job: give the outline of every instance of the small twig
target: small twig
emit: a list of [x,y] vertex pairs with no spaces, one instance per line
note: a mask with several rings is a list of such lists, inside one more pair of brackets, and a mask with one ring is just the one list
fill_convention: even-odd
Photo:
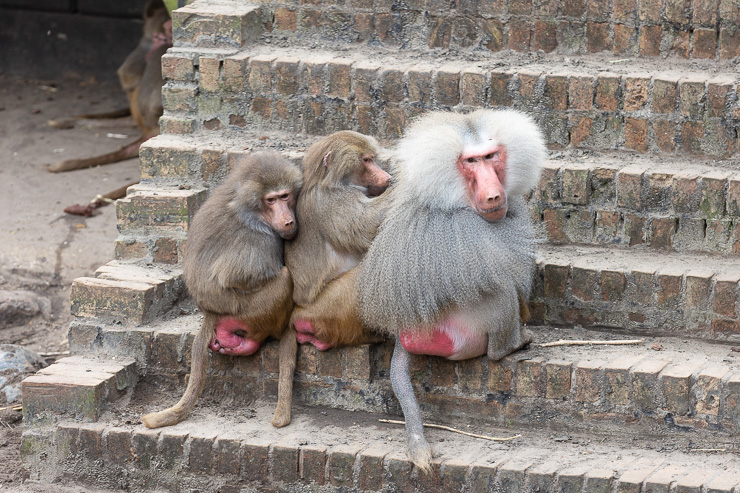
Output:
[[[440,429],[457,433],[477,438],[493,441],[508,441],[516,439],[522,436],[518,434],[507,438],[502,438],[492,437],[484,435],[480,435],[467,432],[453,428],[441,425],[424,423],[423,426],[426,427]],[[383,419],[379,419],[379,422],[393,424],[405,425],[405,421],[391,420]]]
[[17,405],[13,406],[8,406],[0,408],[0,412],[8,410],[18,411],[22,410],[22,405]]
[[39,353],[39,357],[40,356],[44,358],[62,356],[66,356],[70,354],[70,352],[68,351],[62,351],[60,352],[55,352]]
[[723,449],[703,448],[689,448],[688,451],[693,452],[727,452],[727,449]]
[[620,63],[627,62],[631,60],[630,58],[627,58],[623,59],[609,60],[608,63],[612,63],[612,64],[616,63]]
[[553,342],[539,344],[535,344],[536,347],[549,347],[569,345],[621,345],[638,344],[644,342],[644,339],[635,339],[633,340],[611,340],[607,341],[601,340],[560,340]]

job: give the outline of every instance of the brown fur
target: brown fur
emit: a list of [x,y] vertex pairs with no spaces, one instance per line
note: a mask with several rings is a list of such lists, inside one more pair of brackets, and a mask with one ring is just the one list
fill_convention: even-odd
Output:
[[[280,337],[287,324],[293,305],[291,275],[282,262],[283,240],[260,219],[265,207],[254,196],[263,197],[269,193],[286,189],[296,196],[301,184],[300,169],[274,153],[255,153],[244,157],[223,184],[215,190],[196,215],[189,233],[187,252],[184,261],[183,277],[190,292],[204,316],[204,321],[193,342],[190,380],[185,393],[179,402],[171,408],[144,416],[142,420],[147,427],[154,428],[178,423],[192,410],[203,388],[209,359],[208,346],[220,317],[233,316],[243,321],[249,329],[249,338],[260,342],[269,337]],[[295,359],[295,344],[281,344],[281,360]],[[292,380],[286,385],[281,379],[280,403],[287,398],[288,418]]]
[[[94,157],[64,160],[49,167],[49,171],[54,172],[68,171],[113,163],[138,156],[139,148],[144,141],[159,134],[158,121],[163,112],[161,90],[164,83],[161,70],[161,57],[171,45],[171,27],[169,33],[165,25],[170,19],[162,0],[149,0],[143,13],[144,23],[143,34],[137,47],[130,54],[118,70],[119,81],[129,100],[128,112],[117,111],[96,115],[80,115],[72,118],[49,121],[50,125],[61,128],[68,128],[74,125],[74,120],[92,118],[114,118],[131,114],[142,132],[139,138],[115,151]],[[169,36],[169,42],[151,51],[154,41],[155,35]]]
[[[328,136],[309,148],[304,160],[304,187],[296,208],[296,215],[301,228],[296,238],[286,244],[285,261],[294,279],[294,299],[296,307],[291,318],[291,324],[300,317],[310,320],[315,329],[317,338],[334,346],[366,343],[378,339],[365,331],[359,319],[355,297],[356,267],[367,251],[376,234],[389,203],[387,191],[378,197],[370,198],[351,181],[362,164],[359,158],[365,154],[377,155],[378,145],[374,139],[352,131],[341,131]],[[328,155],[326,167],[323,160]]]

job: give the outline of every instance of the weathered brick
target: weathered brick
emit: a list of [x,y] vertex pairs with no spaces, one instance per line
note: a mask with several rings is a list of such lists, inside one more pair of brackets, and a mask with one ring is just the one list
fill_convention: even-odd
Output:
[[300,476],[304,480],[313,482],[319,485],[325,484],[325,470],[327,458],[327,448],[324,446],[301,446],[300,455],[300,462],[299,466]]
[[549,106],[554,110],[564,110],[568,108],[568,93],[567,89],[568,83],[567,75],[547,74],[545,81],[545,95],[550,101]]
[[733,26],[720,28],[719,41],[719,47],[720,58],[725,60],[734,58],[740,55],[740,30],[734,24]]
[[[90,460],[95,460],[103,456],[104,451],[103,444],[103,436],[106,426],[104,423],[81,423],[76,431],[78,443],[78,450]],[[74,439],[74,435],[68,432],[68,435]]]
[[620,219],[620,212],[604,211],[597,211],[594,228],[594,239],[597,243],[604,244],[610,244],[614,243],[617,237]]
[[723,316],[735,318],[737,313],[736,307],[738,296],[738,278],[729,274],[718,274],[715,280],[713,302],[712,307],[714,312]]
[[304,374],[312,375],[316,374],[318,352],[314,346],[310,344],[301,344],[299,347],[296,366],[296,372]]
[[513,373],[511,369],[501,361],[499,362],[489,361],[488,364],[489,369],[488,372],[488,391],[507,393],[511,391]]
[[715,171],[702,176],[701,183],[701,198],[698,206],[702,213],[708,218],[715,218],[725,213],[726,190],[728,183],[729,173],[724,171]]
[[579,266],[574,261],[571,274],[572,279],[571,288],[574,296],[584,301],[593,301],[599,284],[599,276],[592,266]]
[[435,84],[435,90],[437,102],[442,105],[453,106],[457,105],[460,101],[460,73],[452,69],[441,69],[436,73]]
[[[483,46],[494,53],[506,48],[504,38],[504,24],[498,19],[493,19],[485,18],[481,20],[480,29],[483,39]],[[481,7],[487,4],[480,4]]]
[[582,402],[592,403],[600,400],[601,378],[601,368],[603,363],[599,362],[585,361],[579,361],[576,365],[574,372],[575,384],[575,401]]
[[563,202],[582,205],[587,204],[589,200],[591,187],[590,186],[589,173],[590,171],[588,167],[567,167],[562,169],[562,188],[563,186],[562,198]]
[[482,386],[482,362],[480,358],[475,358],[466,360],[457,363],[458,375],[458,382],[462,390],[467,392],[472,391],[479,391]]
[[[258,481],[262,482],[266,481],[268,477],[270,440],[265,437],[251,436],[244,439],[243,454],[243,460],[242,477],[248,481]],[[291,466],[289,462],[287,466]]]
[[612,49],[613,53],[621,55],[636,54],[638,47],[638,31],[634,26],[623,24],[613,24],[613,30],[614,34],[613,41],[613,45]]
[[488,79],[485,72],[481,70],[475,71],[471,70],[467,70],[461,75],[460,85],[462,96],[461,103],[468,106],[483,107],[486,103],[486,98],[488,86]]
[[200,55],[199,60],[199,77],[198,86],[201,92],[214,92],[220,89],[220,70],[223,62],[217,57]]
[[660,376],[660,381],[665,402],[665,410],[675,415],[680,416],[687,415],[691,410],[690,403],[691,377],[703,365],[703,361],[694,361],[690,362],[684,362],[671,365],[662,372]]
[[133,450],[131,442],[131,431],[118,428],[109,428],[106,433],[105,437],[107,448],[106,447],[108,457],[111,462],[120,465],[124,465],[133,459]]
[[648,26],[643,25],[639,31],[639,51],[642,56],[659,56],[662,36],[662,26],[658,25]]
[[625,118],[625,147],[631,149],[645,153],[648,149],[648,120],[644,119],[629,118]]
[[586,27],[587,49],[589,53],[597,53],[606,50],[611,50],[610,29],[610,23],[592,22],[587,22]]
[[208,474],[212,472],[214,461],[214,456],[213,449],[215,440],[218,432],[209,430],[198,430],[191,433],[190,443],[189,464],[190,470],[200,473]]
[[405,92],[404,75],[403,71],[391,69],[392,70],[387,70],[381,71],[379,78],[381,82],[381,95],[384,100],[389,103],[397,103],[403,101],[406,97]]
[[353,79],[353,87],[355,96],[355,100],[359,103],[368,103],[372,101],[373,97],[373,92],[380,67],[374,64],[368,63],[357,63],[355,66],[355,75]]
[[560,244],[569,242],[566,233],[567,210],[556,210],[548,209],[544,211],[544,219],[549,241],[554,244]]
[[663,492],[670,493],[672,484],[686,473],[686,466],[670,465],[666,466],[662,466],[647,477],[645,481],[645,490],[654,493]]
[[593,121],[590,117],[580,116],[576,116],[571,118],[569,122],[570,140],[571,147],[580,147],[591,135]]
[[656,78],[653,82],[652,107],[653,112],[662,114],[673,113],[676,107],[677,97],[677,81],[673,80],[665,80]]
[[193,55],[189,54],[167,52],[161,57],[162,73],[163,78],[170,80],[181,81],[185,81],[189,82],[194,80],[194,70]]
[[740,471],[733,471],[729,470],[722,473],[707,483],[705,493],[729,493],[736,490],[736,487],[740,485]]
[[281,481],[289,484],[298,481],[298,466],[299,452],[298,448],[292,446],[274,445],[272,448],[272,455],[270,467],[273,480]]
[[601,285],[602,299],[606,301],[621,301],[625,292],[627,284],[626,278],[623,271],[609,270],[601,270]]
[[657,387],[658,375],[670,362],[656,359],[646,359],[635,365],[631,370],[632,382],[632,391],[631,402],[639,409],[649,412],[655,410],[660,403],[659,390]]
[[567,287],[570,268],[569,262],[559,264],[553,263],[549,263],[544,266],[544,293],[546,297],[549,297],[562,299],[565,295]]
[[161,436],[159,448],[159,456],[161,460],[159,466],[168,471],[175,470],[181,470],[183,466],[185,443],[189,435],[187,431],[180,431],[169,429],[164,429]]
[[727,375],[729,371],[726,367],[712,366],[700,371],[696,378],[696,381],[692,389],[692,393],[695,404],[695,413],[702,415],[716,416],[719,414],[721,397],[721,381]]
[[667,309],[676,309],[680,301],[681,287],[683,271],[680,267],[672,268],[668,267],[661,269],[658,273],[658,277],[657,282],[658,286],[657,293],[657,305],[662,308]]
[[275,9],[274,16],[274,26],[276,30],[290,31],[295,32],[297,28],[297,10],[283,7]]
[[353,484],[353,474],[355,461],[361,447],[356,444],[351,445],[343,445],[335,447],[330,452],[327,461],[327,474],[330,484],[337,487],[351,487]]
[[687,79],[682,79],[679,83],[679,111],[684,115],[694,119],[702,117],[704,107],[703,103],[705,95],[705,84],[704,80]]
[[675,22],[681,24],[690,24],[692,9],[690,0],[666,0],[665,14],[667,19],[672,22]]
[[272,64],[277,56],[265,55],[260,55],[251,58],[249,62],[249,73],[248,80],[249,86],[255,94],[261,94],[263,95],[272,93]]
[[553,485],[556,473],[563,466],[557,461],[546,461],[546,462],[536,465],[527,471],[527,482],[531,491],[553,491]]
[[351,74],[352,66],[352,62],[339,60],[334,60],[328,65],[329,79],[329,97],[338,98],[349,99],[352,93],[352,79]]
[[569,105],[570,109],[579,110],[589,110],[592,108],[594,99],[594,80],[590,77],[571,77],[569,80],[569,86],[568,90],[569,94]]
[[[524,52],[529,51],[532,32],[533,27],[530,21],[523,19],[513,19],[509,23],[508,46],[511,49],[515,51]],[[521,2],[517,2],[518,5]]]
[[650,77],[639,75],[630,75],[625,78],[625,92],[624,111],[636,111],[644,108],[647,104],[650,81]]
[[703,493],[705,490],[704,485],[716,476],[718,475],[718,471],[701,467],[700,468],[694,467],[687,472],[683,477],[676,482],[675,489],[676,493]]
[[676,219],[673,217],[668,217],[666,218],[654,218],[650,221],[649,242],[651,248],[663,250],[673,250],[673,238],[677,229]]
[[655,120],[650,123],[653,133],[654,131],[657,146],[660,151],[668,153],[675,151],[677,128],[675,122],[664,120]]
[[370,378],[371,370],[371,364],[370,345],[359,345],[361,346],[346,347],[342,349],[344,356],[346,372],[346,378],[367,380]]
[[342,352],[338,350],[331,351],[323,351],[318,353],[318,375],[338,378],[342,378],[343,374],[342,365]]
[[516,391],[518,396],[523,397],[539,397],[543,395],[542,382],[542,366],[543,360],[539,358],[528,360],[523,360],[518,362],[518,368],[516,384]]
[[625,355],[611,362],[607,363],[604,367],[605,380],[606,384],[605,395],[606,399],[613,405],[627,405],[630,401],[631,376],[629,370],[642,360],[642,356],[635,356]]
[[685,303],[687,309],[694,309],[707,310],[709,306],[711,283],[714,274],[710,271],[703,272],[699,271],[690,271],[686,273],[686,296]]
[[519,491],[524,481],[527,470],[532,467],[533,461],[529,459],[514,459],[504,463],[498,468],[495,483],[498,486],[493,491],[509,492],[512,493]]
[[549,399],[562,399],[566,397],[570,394],[571,382],[571,373],[572,363],[553,360],[545,362],[546,385],[545,390],[545,397]]
[[715,29],[706,29],[696,28],[693,33],[693,41],[692,57],[702,59],[714,59],[717,51],[717,33]]
[[642,486],[647,477],[663,463],[663,459],[657,459],[641,458],[631,463],[618,473],[615,483],[614,491],[621,493],[638,493],[642,490]]
[[596,108],[606,111],[615,111],[619,109],[621,98],[621,79],[618,75],[606,73],[600,73],[597,80],[595,103]]
[[640,211],[642,207],[642,177],[645,169],[635,166],[633,167],[626,167],[620,170],[617,174],[616,184],[617,190],[617,202],[618,206]]
[[534,50],[541,50],[547,53],[554,52],[557,48],[556,25],[555,20],[536,20],[534,24],[533,47]]
[[374,444],[361,452],[359,457],[360,467],[357,486],[362,491],[380,491],[382,487],[384,474],[383,463],[384,457],[392,450],[384,444]]

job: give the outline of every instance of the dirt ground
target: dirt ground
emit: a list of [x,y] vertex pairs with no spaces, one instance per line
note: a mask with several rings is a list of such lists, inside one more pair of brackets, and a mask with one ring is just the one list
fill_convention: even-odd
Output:
[[[113,258],[114,242],[117,236],[115,206],[99,208],[93,217],[72,216],[63,212],[63,208],[76,203],[85,204],[95,197],[138,179],[138,159],[91,169],[58,174],[48,173],[46,166],[66,158],[90,156],[110,151],[138,137],[138,129],[131,118],[106,122],[101,126],[80,125],[72,129],[58,130],[47,125],[47,120],[84,113],[99,112],[126,107],[126,97],[117,84],[102,84],[93,79],[45,81],[21,79],[0,75],[0,211],[0,295],[6,296],[17,291],[34,293],[43,308],[38,314],[12,313],[0,318],[0,344],[18,344],[46,356],[65,352],[67,348],[66,331],[71,318],[69,311],[69,290],[74,278],[92,275],[97,268]],[[18,491],[21,474],[19,455],[21,412],[10,409],[0,413],[0,489]],[[56,356],[48,356],[47,361],[51,363]]]

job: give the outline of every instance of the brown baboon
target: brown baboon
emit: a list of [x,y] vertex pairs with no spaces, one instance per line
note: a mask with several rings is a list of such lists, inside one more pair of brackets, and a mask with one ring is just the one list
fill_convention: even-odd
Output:
[[369,327],[395,337],[396,343],[391,365],[391,382],[405,415],[409,458],[424,471],[429,469],[431,450],[424,437],[421,416],[408,373],[409,353],[441,356],[449,359],[458,360],[486,355],[495,361],[531,342],[531,336],[521,328],[522,303],[529,295],[535,264],[534,231],[523,195],[537,184],[546,149],[541,133],[529,117],[512,110],[502,111],[480,110],[467,115],[445,112],[431,113],[420,118],[400,141],[398,148],[398,182],[394,187],[394,202],[377,236],[360,267],[358,295],[362,319]]
[[[168,409],[143,416],[142,420],[147,427],[154,428],[175,424],[183,420],[192,409],[202,391],[209,359],[208,348],[228,355],[247,355],[255,353],[268,336],[281,338],[293,307],[291,275],[283,263],[283,240],[292,238],[297,232],[294,209],[301,184],[301,170],[275,152],[261,152],[247,155],[237,162],[231,175],[215,190],[197,213],[189,230],[187,249],[184,260],[183,275],[187,287],[205,318],[193,342],[190,378],[184,395],[176,405]],[[278,410],[290,409],[290,398],[297,345],[294,333],[288,333],[281,340],[280,351],[289,353],[279,359],[289,365],[281,374],[279,385]],[[291,375],[289,381],[282,378],[283,373]]]
[[[362,344],[378,339],[365,331],[359,319],[355,297],[355,286],[358,274],[357,266],[372,242],[387,206],[386,189],[390,182],[390,175],[375,162],[379,146],[373,138],[351,131],[339,131],[310,146],[303,161],[304,175],[304,186],[296,208],[296,216],[302,227],[295,239],[286,243],[285,262],[293,278],[295,307],[290,320],[290,328],[296,332],[298,342],[312,344],[320,350],[346,345]],[[272,423],[278,427],[290,424],[289,411],[282,422],[277,420],[278,412]],[[281,361],[281,380],[283,368],[290,368]]]

